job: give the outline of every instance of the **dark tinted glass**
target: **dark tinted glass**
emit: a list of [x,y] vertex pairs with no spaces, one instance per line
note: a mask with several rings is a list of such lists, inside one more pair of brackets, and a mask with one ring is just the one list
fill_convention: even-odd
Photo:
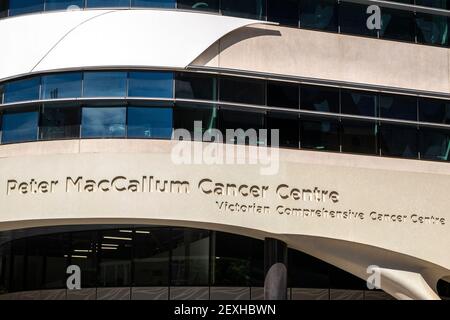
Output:
[[376,138],[377,134],[376,130],[377,130],[376,124],[369,122],[349,120],[342,120],[342,151],[345,152],[363,154],[377,154],[377,147]]
[[4,93],[4,86],[2,85],[0,85],[0,103],[3,103]]
[[418,43],[438,45],[442,45],[444,46],[448,45],[449,20],[448,17],[442,16],[432,15],[418,12],[415,19],[417,32],[417,39]]
[[376,115],[376,111],[378,98],[377,94],[369,92],[348,90],[341,90],[341,112],[344,114],[349,114],[365,116],[372,116],[372,117]]
[[428,122],[446,124],[450,124],[450,102],[443,100],[419,98],[419,120],[423,122]]
[[35,77],[28,79],[20,80],[9,82],[4,86],[4,103],[10,103],[31,100],[35,100],[39,99],[40,83],[40,77]]
[[82,107],[82,125],[81,136],[85,138],[118,137],[125,137],[126,107]]
[[[203,141],[203,135],[206,131],[217,128],[217,120],[218,110],[214,107],[190,104],[180,103],[182,104],[177,104],[174,110],[174,125],[175,129],[184,129],[189,131],[192,140]],[[201,132],[194,133],[195,122],[199,122],[197,127],[201,129]],[[211,139],[204,139],[207,141],[214,141]]]
[[414,42],[415,38],[414,19],[414,13],[409,11],[402,10],[398,10],[386,8],[382,8],[382,17],[380,35],[381,38]]
[[129,7],[130,5],[130,1],[128,0],[86,0],[86,7]]
[[114,287],[127,286],[131,285],[131,268],[132,246],[132,233],[124,232],[117,230],[101,231],[101,241],[112,245],[106,246],[103,242],[99,249],[99,285],[105,287]]
[[273,138],[274,138],[272,130],[278,130],[278,144],[280,147],[299,148],[299,121],[297,115],[293,115],[270,112],[267,116],[267,120],[268,136],[270,143],[273,147],[274,143]]
[[328,112],[339,113],[339,90],[332,88],[322,87],[302,85],[301,87],[300,100],[300,108],[304,110],[318,111],[323,112]]
[[27,141],[32,141],[37,139],[37,135],[38,121],[39,114],[37,110],[31,110],[26,111],[25,110],[19,111],[5,111],[3,115],[2,124],[2,143],[22,142]]
[[267,106],[277,107],[297,109],[299,108],[299,89],[298,85],[294,84],[285,83],[269,82],[267,85]]
[[59,74],[44,76],[42,78],[42,99],[56,99],[81,97],[82,83],[82,73],[67,73],[65,74]]
[[367,282],[359,278],[354,275],[347,272],[336,267],[330,266],[330,287],[334,289],[343,289],[362,290],[367,289]]
[[8,12],[8,0],[1,0],[0,3],[0,18],[5,17],[7,16]]
[[25,288],[27,290],[36,290],[42,287],[43,277],[44,263],[43,250],[45,247],[45,242],[39,237],[32,238],[28,239],[27,238],[26,253],[27,256],[25,260],[26,261]]
[[220,100],[224,101],[242,103],[260,105],[265,105],[265,81],[247,79],[243,78],[234,78],[224,77],[220,79]]
[[102,239],[98,237],[98,232],[94,231],[85,231],[81,232],[75,232],[70,235],[71,243],[71,251],[68,257],[70,258],[70,263],[78,265],[81,270],[81,288],[97,287],[98,283],[97,281],[98,267],[98,259],[97,254],[101,247],[116,247],[115,243],[111,246],[111,242]]
[[42,111],[41,116],[39,138],[43,140],[77,138],[79,138],[80,134],[80,116],[81,110],[78,105],[44,105]]
[[415,97],[396,95],[398,96],[390,95],[380,95],[380,116],[383,118],[401,119],[415,121],[417,120],[417,100]]
[[171,241],[169,228],[139,228],[134,233],[134,257],[133,261],[134,269],[134,286],[169,286],[169,262]]
[[415,0],[417,5],[432,7],[444,9],[449,9],[450,7],[450,3],[447,1],[449,0]]
[[9,15],[11,16],[28,13],[43,11],[44,9],[44,0],[9,0]]
[[209,75],[190,73],[178,73],[176,77],[175,94],[176,98],[190,99],[213,100],[217,100],[217,79],[214,75]]
[[133,97],[146,97],[169,98],[173,98],[173,73],[167,72],[130,72],[129,77],[128,92],[128,96]]
[[330,283],[329,274],[329,270],[330,266],[322,261],[304,253],[296,250],[289,249],[288,254],[288,287],[299,288],[329,288]]
[[221,10],[224,15],[227,15],[254,19],[265,20],[266,16],[266,0],[249,0],[245,1],[239,0],[221,0]]
[[177,6],[178,8],[187,9],[197,10],[212,11],[218,11],[219,9],[219,1],[221,0],[207,0],[203,1],[195,0],[178,0],[177,2]]
[[306,28],[323,30],[332,31],[337,31],[338,28],[337,23],[337,9],[338,5],[336,0],[300,0],[300,24],[301,28]]
[[[267,140],[259,134],[259,129],[265,129],[265,115],[264,113],[223,109],[219,111],[221,116],[220,122],[222,134],[226,135],[227,129],[235,130],[235,134],[226,136],[223,138],[227,143],[231,143],[255,145],[267,145]],[[239,133],[238,129],[243,129],[244,134]]]
[[360,4],[348,2],[341,2],[339,5],[339,17],[340,31],[343,33],[351,34],[372,36],[377,37],[377,31],[368,29],[366,23],[369,16],[366,12],[368,6]]
[[83,8],[84,4],[84,0],[45,0],[45,9],[46,11],[57,10],[65,10],[69,8],[69,7],[73,8],[77,7],[79,8]]
[[84,72],[83,93],[83,97],[126,97],[127,77],[127,72]]
[[134,7],[146,7],[165,8],[174,8],[175,6],[175,0],[131,0],[131,6]]
[[421,127],[420,130],[420,153],[421,159],[432,160],[439,160],[450,161],[450,131],[448,130],[437,129],[433,128]]
[[323,118],[304,116],[300,116],[301,123],[300,144],[301,148],[327,151],[339,151],[340,147],[339,136],[339,121],[332,119]]
[[11,289],[14,291],[25,291],[25,277],[26,241],[25,239],[20,239],[12,242],[12,260],[11,269],[12,273],[11,280]]
[[299,0],[267,0],[267,20],[273,22],[277,22],[283,25],[298,26],[299,22]]
[[191,229],[179,229],[175,228],[172,233],[173,237],[173,243],[171,272],[172,282],[171,284],[177,286],[203,286],[208,285],[209,280],[210,244],[210,232],[208,231]]
[[54,235],[48,235],[42,236],[40,241],[38,243],[42,249],[45,257],[44,284],[43,288],[64,288],[66,285],[67,270],[69,255],[69,234],[56,234]]
[[170,139],[172,135],[172,108],[144,107],[140,107],[128,106],[128,121],[127,136],[130,138],[147,138],[166,139]]
[[392,124],[382,123],[380,127],[380,139],[381,155],[385,156],[389,156],[409,158],[418,158],[418,131],[416,127],[410,126],[394,125]]

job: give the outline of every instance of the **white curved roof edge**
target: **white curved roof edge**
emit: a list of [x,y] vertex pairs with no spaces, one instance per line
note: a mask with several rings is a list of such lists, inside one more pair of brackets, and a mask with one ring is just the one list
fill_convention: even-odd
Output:
[[0,81],[33,73],[63,70],[92,68],[147,67],[175,69],[185,68],[210,46],[225,35],[240,28],[254,24],[272,24],[263,21],[192,12],[172,10],[127,10],[120,9],[116,10],[93,10],[54,12],[46,14],[27,15],[0,21],[0,33],[2,37],[2,50],[0,50]]

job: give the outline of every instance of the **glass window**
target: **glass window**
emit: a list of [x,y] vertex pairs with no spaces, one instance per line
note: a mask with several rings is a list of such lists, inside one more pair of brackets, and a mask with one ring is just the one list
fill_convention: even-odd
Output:
[[297,250],[289,249],[288,252],[288,286],[294,288],[329,288],[330,283],[329,272],[330,265],[318,259]]
[[448,0],[414,0],[416,1],[416,5],[431,7],[439,8],[444,9],[450,9],[450,2],[449,4]]
[[177,3],[177,7],[183,9],[201,10],[204,11],[212,11],[217,12],[219,9],[219,1],[221,0],[206,0],[202,1],[196,0],[178,0]]
[[238,78],[224,77],[220,79],[220,99],[224,101],[242,103],[258,105],[265,105],[265,82],[260,80],[256,80],[243,78]]
[[[70,264],[75,264],[79,266],[81,270],[81,287],[86,288],[97,287],[98,283],[97,281],[98,267],[98,259],[97,255],[100,248],[107,247],[113,248],[117,245],[108,240],[98,239],[98,233],[95,231],[82,231],[80,232],[74,232],[70,234],[71,244],[71,251],[68,256],[70,259]],[[116,250],[114,249],[105,249],[108,250]]]
[[11,282],[11,287],[12,291],[24,291],[25,280],[26,246],[26,239],[19,239],[12,242],[12,271]]
[[83,95],[85,97],[126,97],[127,77],[127,72],[84,72]]
[[99,249],[99,266],[100,272],[99,277],[99,285],[105,287],[112,287],[131,286],[131,269],[132,247],[132,239],[133,241],[132,233],[125,233],[120,230],[112,230],[100,232],[102,244]]
[[380,127],[380,140],[381,154],[385,156],[390,156],[408,158],[418,158],[418,132],[417,128],[412,126],[396,125],[392,124],[382,123]]
[[29,109],[28,111],[23,110],[19,111],[5,111],[3,115],[2,124],[2,143],[10,143],[17,142],[32,141],[37,139],[38,119],[39,114],[37,110],[33,109]]
[[146,7],[165,8],[174,8],[175,6],[175,0],[131,0],[131,6],[134,7]]
[[86,0],[86,7],[90,8],[101,7],[99,8],[118,7],[129,7],[130,5],[130,0]]
[[65,10],[69,8],[83,8],[84,6],[84,0],[45,0],[45,9],[46,11],[57,10]]
[[154,107],[128,106],[128,123],[127,136],[130,138],[143,138],[166,139],[170,139],[172,136],[172,127],[173,123],[172,118],[173,111],[171,107]]
[[173,73],[167,72],[130,72],[129,77],[129,85],[128,96],[133,97],[146,97],[169,98],[173,98]]
[[39,99],[40,77],[34,77],[32,78],[26,79],[9,82],[5,84],[4,91],[5,89],[4,96],[4,103],[10,103],[24,101],[37,100]]
[[351,34],[371,36],[376,37],[377,35],[377,30],[372,30],[368,29],[366,23],[369,16],[366,12],[368,5],[364,5],[355,3],[347,2],[341,2],[339,5],[339,20],[340,30],[342,33]]
[[348,114],[364,116],[369,116],[373,117],[376,116],[376,113],[378,97],[376,93],[361,91],[347,90],[343,89],[341,92],[341,112],[344,114]]
[[438,45],[447,46],[448,44],[449,21],[448,17],[428,14],[418,12],[415,19],[417,32],[417,41],[418,43]]
[[420,155],[421,159],[432,160],[441,160],[450,161],[450,131],[436,128],[420,127]]
[[29,13],[43,11],[44,9],[44,0],[9,0],[9,15],[12,16]]
[[316,29],[330,31],[338,31],[337,18],[337,9],[338,5],[336,0],[300,0],[300,28]]
[[249,0],[245,1],[239,0],[221,0],[221,10],[224,15],[227,15],[240,17],[254,19],[265,20],[266,16],[266,0]]
[[[220,110],[221,118],[220,124],[221,126],[221,131],[224,136],[224,140],[228,143],[235,144],[258,145],[267,146],[267,139],[259,134],[259,129],[265,129],[265,113],[259,112],[255,112],[236,110],[222,109]],[[227,130],[234,130],[234,134],[227,134]],[[238,129],[242,129],[244,131],[244,135],[239,133]]]
[[82,108],[82,117],[81,136],[84,138],[92,138],[125,137],[126,107],[100,107],[96,106],[92,107],[88,106]]
[[171,239],[170,228],[139,228],[134,231],[134,256],[133,260],[134,270],[134,286],[169,286],[169,261],[171,245]]
[[283,25],[298,26],[299,22],[299,0],[267,0],[267,20],[273,22],[277,22]]
[[318,150],[323,151],[339,151],[340,147],[339,136],[339,123],[337,120],[333,119],[305,116],[300,116],[301,124],[300,141],[301,148]]
[[44,105],[42,110],[40,123],[39,138],[42,140],[80,138],[80,107],[77,105],[66,104],[68,105]]
[[419,120],[423,122],[439,123],[444,124],[450,124],[450,102],[444,100],[421,98],[419,98]]
[[300,102],[300,108],[304,110],[309,110],[313,111],[326,112],[339,113],[339,90],[334,88],[321,87],[315,86],[301,85]]
[[55,99],[70,98],[81,97],[82,81],[82,73],[66,73],[64,74],[57,74],[45,76],[42,77],[42,99]]
[[5,17],[7,16],[8,12],[8,1],[6,0],[2,0],[4,1],[0,1],[0,18]]
[[[179,103],[178,102],[174,110],[174,125],[175,129],[184,129],[189,131],[191,136],[191,140],[203,141],[203,135],[206,131],[217,128],[217,119],[218,111],[216,107],[201,105]],[[201,122],[201,130],[202,137],[197,137],[194,132],[194,126],[196,121]],[[208,138],[206,141],[210,141]]]
[[4,94],[4,86],[0,84],[0,104],[4,103],[3,102]]
[[42,253],[45,258],[44,279],[43,287],[47,289],[66,288],[66,280],[67,276],[66,269],[68,265],[68,254],[70,251],[69,234],[56,234],[54,235],[47,235],[39,237],[38,246],[42,249]]
[[383,118],[401,119],[413,121],[417,121],[417,100],[415,97],[398,95],[380,95],[380,116]]
[[398,10],[387,8],[382,8],[382,17],[380,35],[381,38],[414,42],[415,40],[414,17],[414,13],[409,11],[402,10]]
[[330,265],[330,287],[334,289],[360,290],[367,289],[367,283],[363,280],[354,275],[336,267]]
[[298,85],[288,83],[268,82],[267,87],[267,106],[277,107],[297,109],[299,108],[299,89]]
[[199,74],[193,73],[178,73],[176,76],[175,94],[176,98],[188,99],[211,100],[217,100],[217,78],[212,75]]
[[377,154],[377,127],[375,123],[362,121],[350,120],[342,120],[342,151],[345,152],[361,154]]
[[43,278],[44,262],[43,252],[44,247],[41,245],[45,244],[40,241],[39,237],[33,237],[26,240],[26,260],[25,289],[28,290],[36,290],[42,287]]
[[271,112],[267,114],[268,137],[271,145],[273,145],[272,134],[272,130],[279,130],[279,139],[278,144],[280,147],[295,148],[299,148],[299,121],[297,115],[286,114],[280,113]]
[[175,286],[204,286],[208,285],[209,280],[210,244],[210,231],[180,228],[176,228],[172,230],[173,242],[173,246],[171,264],[171,284]]

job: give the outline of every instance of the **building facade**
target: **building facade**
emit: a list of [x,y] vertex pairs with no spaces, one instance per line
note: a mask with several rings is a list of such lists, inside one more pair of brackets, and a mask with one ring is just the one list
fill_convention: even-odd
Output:
[[[450,164],[450,7],[446,1],[424,0],[383,1],[355,0],[0,0],[0,104],[1,128],[0,151],[0,299],[273,299],[448,299],[450,295]],[[80,268],[80,288],[68,288],[71,266]]]

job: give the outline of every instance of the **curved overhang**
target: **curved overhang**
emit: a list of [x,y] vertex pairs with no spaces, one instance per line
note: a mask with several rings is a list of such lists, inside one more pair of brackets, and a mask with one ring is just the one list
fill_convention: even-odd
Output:
[[129,67],[142,68],[185,68],[210,46],[225,35],[242,27],[262,22],[253,20],[209,14],[187,12],[172,10],[148,10],[125,9],[121,10],[92,10],[57,12],[28,15],[0,20],[0,33],[2,37],[2,48],[0,52],[0,81],[11,78],[32,73],[73,69]]

